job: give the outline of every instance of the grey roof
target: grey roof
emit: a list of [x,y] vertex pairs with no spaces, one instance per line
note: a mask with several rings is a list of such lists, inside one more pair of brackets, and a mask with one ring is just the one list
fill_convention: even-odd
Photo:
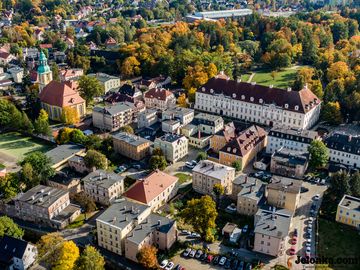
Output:
[[119,132],[115,134],[112,134],[113,139],[128,142],[126,143],[130,144],[134,146],[138,146],[146,143],[150,143],[152,142],[139,136],[134,135],[129,133],[123,132]]
[[257,179],[252,177],[248,177],[245,175],[241,175],[234,180],[233,183],[234,184],[240,185],[242,188],[238,195],[239,196],[247,197],[255,200],[260,201],[263,197],[264,196],[265,184],[261,181]]
[[117,200],[96,219],[98,221],[110,224],[120,229],[124,229],[128,225],[137,220],[138,216],[142,214],[142,213],[150,208],[149,206],[143,204],[128,200],[124,198]]
[[49,207],[61,197],[68,193],[68,191],[61,189],[41,185],[37,185],[29,190],[23,194],[18,195],[15,199],[15,200],[23,202],[29,204],[40,206],[45,208]]
[[169,108],[162,112],[163,115],[174,115],[174,117],[178,117],[183,116],[194,113],[194,110],[192,109],[180,107],[172,107],[174,108]]
[[92,74],[88,74],[88,76],[94,77],[100,81],[100,82],[104,82],[114,79],[119,79],[120,81],[120,78],[115,76],[110,75],[103,73],[90,73]]
[[90,183],[94,183],[99,187],[106,188],[106,189],[114,185],[115,183],[124,181],[124,177],[121,176],[112,172],[108,172],[104,170],[97,170],[95,171],[90,173],[82,179],[85,182]]
[[292,193],[299,193],[302,185],[302,181],[278,176],[273,176],[270,183],[267,185],[267,189],[281,190]]
[[264,208],[258,210],[255,217],[256,222],[254,232],[257,233],[278,238],[283,238],[287,236],[289,232],[292,216],[292,212],[288,210],[284,209],[278,209],[274,211],[268,210]]
[[348,195],[344,195],[344,196],[340,202],[339,205],[343,207],[345,207],[352,210],[356,210],[360,212],[360,198],[355,197]]
[[273,153],[272,158],[276,160],[276,162],[280,162],[281,164],[289,166],[293,166],[300,165],[305,166],[308,161],[309,155],[309,153],[299,152],[300,151],[295,151],[285,148],[281,148]]
[[222,179],[226,176],[229,171],[235,171],[235,169],[231,167],[218,163],[208,160],[202,160],[193,168],[192,172],[194,173],[195,172],[199,173],[218,179]]
[[181,122],[177,120],[165,120],[161,122],[164,123],[165,123],[169,125],[173,125]]
[[0,240],[0,262],[5,262],[5,263],[9,262],[13,257],[22,259],[29,243],[23,240],[19,239],[7,235],[3,235],[5,236]]
[[132,109],[133,109],[133,107],[125,103],[121,102],[113,105],[104,107],[100,107],[98,106],[93,108],[93,111],[109,115],[116,115],[120,113],[128,111]]
[[73,144],[62,144],[64,145],[60,145],[44,154],[48,157],[51,158],[52,164],[54,165],[62,161],[66,161],[67,160],[76,154],[82,151],[85,151],[85,147],[79,145]]
[[156,139],[157,140],[166,141],[172,143],[184,137],[185,139],[185,136],[176,134],[174,134],[168,133]]
[[310,144],[312,140],[313,140],[319,137],[318,132],[309,130],[300,130],[285,128],[279,127],[275,127],[270,130],[270,131],[268,135],[269,136],[275,137],[283,139],[295,141]]
[[210,125],[214,126],[215,124],[215,122],[223,122],[223,120],[221,116],[204,113],[200,113],[194,116],[193,124],[197,124],[195,125],[202,124]]
[[133,231],[128,235],[127,240],[137,244],[140,244],[149,234],[155,230],[158,230],[159,232],[166,233],[170,230],[175,223],[176,222],[166,217],[161,216],[157,214],[152,213],[141,223],[137,225]]
[[360,155],[360,136],[355,136],[343,134],[335,133],[334,134],[325,139],[325,143],[328,148],[344,152],[351,153],[356,155]]

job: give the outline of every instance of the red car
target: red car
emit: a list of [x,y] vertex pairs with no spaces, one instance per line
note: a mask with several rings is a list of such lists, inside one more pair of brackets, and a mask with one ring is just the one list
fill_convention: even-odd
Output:
[[295,247],[296,246],[292,246],[289,251],[290,255],[295,255],[296,252]]
[[294,245],[297,243],[297,237],[294,236],[291,241],[291,244]]
[[206,259],[207,264],[208,263],[211,263],[213,259],[213,256],[212,255],[208,255]]

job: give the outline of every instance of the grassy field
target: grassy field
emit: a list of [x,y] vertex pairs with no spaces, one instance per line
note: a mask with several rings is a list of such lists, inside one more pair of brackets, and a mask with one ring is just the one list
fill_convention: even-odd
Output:
[[[319,218],[319,235],[318,256],[321,257],[334,258],[338,257],[347,258],[358,258],[359,254],[360,246],[360,236],[359,232],[354,229],[338,223],[334,221],[330,221]],[[359,265],[351,264],[345,265],[333,265],[332,268],[335,269],[343,269],[352,270],[359,269]]]
[[[275,78],[273,79],[271,75],[271,71],[267,70],[264,70],[256,71],[254,77],[253,77],[251,82],[255,82],[258,84],[268,86],[272,85],[275,87],[285,89],[291,86],[291,85],[295,79],[296,74],[297,70],[301,68],[301,65],[300,67],[292,68],[287,68],[282,70],[275,73]],[[249,77],[245,77],[242,81],[246,81]]]
[[3,159],[7,157],[17,160],[21,160],[28,154],[34,151],[38,151],[45,152],[52,148],[52,144],[47,144],[39,140],[34,139],[30,137],[25,137],[18,133],[12,132],[10,133],[0,134],[0,153]]
[[191,179],[191,176],[187,174],[183,173],[179,173],[175,174],[176,178],[177,176],[179,180],[178,179],[179,184],[185,183],[186,182]]

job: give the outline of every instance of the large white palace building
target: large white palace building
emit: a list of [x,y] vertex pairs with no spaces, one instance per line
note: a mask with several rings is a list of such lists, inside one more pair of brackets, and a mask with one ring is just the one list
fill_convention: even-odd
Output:
[[265,125],[299,129],[309,129],[318,121],[320,114],[321,100],[306,87],[299,91],[294,91],[289,88],[285,90],[277,88],[258,85],[254,83],[247,83],[231,80],[222,74],[211,79],[196,91],[195,109],[211,113],[215,113],[222,116],[226,116]]

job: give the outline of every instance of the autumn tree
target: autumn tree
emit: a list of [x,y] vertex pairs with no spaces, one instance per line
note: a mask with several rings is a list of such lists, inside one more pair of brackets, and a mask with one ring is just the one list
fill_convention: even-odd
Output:
[[308,153],[309,151],[310,157],[309,166],[314,169],[323,168],[328,163],[329,155],[329,151],[325,144],[322,141],[318,140],[313,140],[308,148]]
[[344,78],[349,75],[350,71],[348,66],[347,63],[340,61],[332,64],[331,65],[328,69],[327,72],[327,78],[329,82],[330,82],[337,79]]
[[5,235],[12,236],[12,237],[21,239],[23,237],[24,233],[24,231],[20,228],[18,226],[12,219],[6,216],[1,216],[0,219],[0,238],[1,238]]
[[73,108],[69,106],[62,108],[61,121],[66,125],[72,125],[77,123],[81,120],[80,119],[78,112],[76,108]]
[[56,137],[56,143],[59,144],[65,144],[69,142],[70,142],[70,135],[74,129],[66,127],[61,129],[60,129],[57,136]]
[[187,98],[185,93],[184,93],[180,95],[177,100],[177,103],[180,107],[187,108]]
[[78,259],[80,254],[79,249],[73,241],[66,241],[61,243],[59,248],[56,253],[56,258],[51,269],[56,270],[71,270],[75,267],[75,263]]
[[342,116],[339,102],[327,102],[322,106],[321,115],[321,119],[326,122],[333,125],[338,125],[342,123]]
[[94,212],[96,209],[96,205],[94,199],[87,194],[83,191],[82,192],[70,195],[71,199],[71,200],[80,205],[85,212],[88,213]]
[[223,194],[224,194],[225,190],[223,185],[220,184],[222,183],[218,183],[213,186],[213,192],[215,195],[216,199],[216,203],[219,208],[220,206],[220,199]]
[[43,261],[49,265],[53,265],[56,259],[55,256],[57,255],[57,251],[62,243],[65,241],[64,239],[59,233],[55,232],[56,233],[51,233],[41,236],[40,240],[37,243],[38,255],[39,261]]
[[9,199],[13,198],[18,194],[21,189],[20,177],[19,177],[18,173],[7,173],[5,176],[1,177],[0,178],[0,195],[1,193],[4,199]]
[[89,149],[84,158],[84,161],[86,165],[88,168],[92,168],[94,167],[98,169],[106,169],[108,164],[108,163],[107,159],[105,155],[95,150],[91,150],[93,149],[90,150]]
[[123,62],[120,69],[121,75],[125,78],[129,78],[140,74],[140,63],[135,56],[128,56]]
[[197,157],[197,161],[206,160],[208,156],[206,152],[202,151],[198,153]]
[[82,98],[83,97],[86,101],[87,105],[91,104],[93,101],[94,97],[101,96],[104,92],[104,86],[95,78],[97,77],[92,77],[84,75],[85,76],[81,76],[78,82],[78,90]]
[[36,134],[49,135],[51,134],[51,129],[49,124],[49,120],[47,112],[43,109],[41,109],[38,118],[35,120],[34,125],[34,130]]
[[139,263],[146,269],[158,269],[157,254],[157,248],[151,245],[146,245],[141,248],[136,256]]
[[76,262],[76,264],[74,270],[104,270],[105,268],[105,261],[102,255],[93,246],[87,245],[82,253]]
[[188,201],[184,209],[180,213],[180,217],[182,217],[186,223],[190,224],[194,229],[194,231],[199,233],[203,239],[210,242],[214,241],[214,232],[216,229],[216,225],[215,221],[218,214],[216,210],[216,204],[210,196],[206,195],[198,199],[192,199]]
[[120,130],[127,133],[132,134],[134,134],[134,130],[130,125],[127,125],[123,126]]
[[161,169],[159,170],[164,170],[166,168],[167,164],[167,162],[164,156],[163,155],[159,156],[160,155],[155,155],[153,154],[150,159],[149,161],[150,169],[152,170]]

